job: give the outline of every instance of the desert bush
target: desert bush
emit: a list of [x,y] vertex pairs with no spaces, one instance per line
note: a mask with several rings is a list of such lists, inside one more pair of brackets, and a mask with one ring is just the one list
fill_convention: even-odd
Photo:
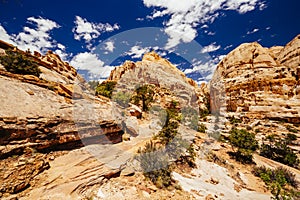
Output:
[[135,94],[131,97],[131,100],[135,105],[139,106],[141,105],[143,111],[148,111],[150,107],[150,103],[153,102],[153,98],[155,93],[154,92],[154,86],[152,85],[144,85],[140,87],[139,87],[135,90]]
[[255,140],[255,135],[252,133],[250,133],[243,129],[240,130],[235,128],[230,131],[229,141],[231,145],[237,149],[234,153],[237,160],[244,162],[252,162],[252,155],[254,151],[258,148],[258,143],[256,139]]
[[201,109],[200,107],[199,112],[199,114],[200,118],[204,118],[208,116],[211,112],[210,109],[211,111],[210,102],[210,97],[204,97],[203,102],[205,104],[205,108]]
[[229,118],[230,123],[233,124],[237,124],[242,122],[242,120],[234,117],[235,116],[233,116]]
[[138,152],[139,154],[136,158],[140,161],[140,165],[144,173],[145,177],[150,179],[158,188],[162,188],[170,186],[172,184],[173,180],[171,176],[172,168],[169,162],[169,158],[167,153],[166,153],[162,147],[158,147],[158,145],[151,140],[150,142],[146,143],[145,147],[144,148],[140,148]]
[[201,123],[198,128],[198,131],[202,133],[205,133],[207,128],[206,127],[203,123]]
[[298,130],[294,128],[290,125],[287,125],[286,128],[289,132],[296,133],[298,133]]
[[291,144],[293,141],[297,140],[297,135],[290,133],[289,132],[286,136],[285,141],[286,139],[287,144]]
[[271,135],[266,138],[268,141],[268,143],[263,143],[260,148],[260,155],[264,156],[265,157],[282,163],[288,165],[292,167],[298,167],[299,163],[299,160],[297,156],[293,151],[288,145],[290,142],[291,137],[292,137],[293,140],[293,136],[288,136],[285,137],[287,138],[282,139],[274,135]]
[[[178,132],[179,123],[181,119],[181,116],[177,108],[178,104],[176,102],[172,102],[169,107],[165,111],[165,122],[163,127],[161,131],[156,135],[153,138],[150,142],[146,144],[144,148],[139,149],[138,153],[140,153],[135,157],[139,160],[141,168],[143,169],[145,177],[149,178],[157,187],[162,188],[171,186],[174,182],[171,176],[173,162],[180,160],[186,163],[191,166],[195,166],[195,152],[193,146],[190,145],[188,141],[184,140]],[[161,113],[162,109],[160,107],[156,107],[150,112],[157,112]]]
[[181,155],[179,159],[178,160],[183,163],[187,163],[189,166],[193,168],[196,167],[196,162],[195,164],[196,158],[196,152],[193,144],[190,144],[186,151],[188,153],[185,155]]
[[130,97],[131,97],[130,93],[124,92],[117,92],[114,96],[113,94],[112,100],[116,102],[118,104],[123,107],[128,107],[129,101],[130,103]]
[[253,171],[254,175],[259,177],[264,181],[268,188],[269,189],[270,189],[274,199],[278,200],[299,198],[300,196],[300,192],[295,190],[298,186],[299,183],[297,181],[294,174],[288,170],[284,168],[281,167],[274,169],[267,168],[262,166],[263,167],[255,167]]
[[200,118],[204,118],[208,116],[210,113],[211,112],[207,109],[199,109],[199,114]]
[[112,98],[113,91],[117,83],[116,81],[106,81],[96,86],[95,90],[95,94],[97,95],[101,95],[109,98]]
[[89,81],[88,83],[90,88],[93,90],[95,90],[98,85],[99,85],[99,81],[98,81],[92,80],[94,81]]
[[6,50],[6,55],[4,56],[0,56],[0,63],[4,66],[6,70],[12,73],[23,74],[29,75],[33,75],[39,77],[41,72],[39,69],[38,64],[30,58],[17,51],[10,50]]

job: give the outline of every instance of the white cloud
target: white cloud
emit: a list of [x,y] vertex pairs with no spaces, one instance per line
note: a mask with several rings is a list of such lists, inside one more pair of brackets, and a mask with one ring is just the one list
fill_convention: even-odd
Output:
[[251,31],[249,31],[248,30],[247,35],[255,33],[259,31],[260,30],[256,28]]
[[225,47],[224,50],[226,50],[232,47],[233,47],[233,45],[229,45]]
[[131,47],[131,49],[125,54],[131,56],[133,58],[141,58],[144,53],[145,55],[145,53],[150,51],[150,47],[145,47],[137,46],[138,45]]
[[267,8],[267,4],[265,2],[261,2],[259,5],[259,9],[262,10],[266,9]]
[[214,43],[211,44],[202,48],[201,53],[207,53],[216,51],[220,49],[222,47],[220,45],[216,45],[215,41]]
[[154,10],[154,12],[146,18],[152,19],[163,16],[167,15],[171,16],[169,20],[164,23],[165,27],[165,32],[169,37],[168,43],[166,45],[167,50],[176,46],[181,42],[189,42],[193,40],[197,35],[197,27],[202,24],[212,23],[219,15],[219,11],[224,10],[234,10],[242,14],[253,10],[257,7],[260,7],[260,9],[264,9],[263,5],[262,0],[196,0],[143,0],[144,5],[148,7],[152,7],[159,8],[159,10]]
[[166,56],[169,52],[161,49],[159,46],[156,46],[152,47],[154,46],[149,47],[151,46],[144,47],[137,45],[134,46],[133,45],[129,51],[124,53],[124,55],[128,55],[132,57],[130,58],[142,58],[142,56],[146,53],[151,52],[149,51],[154,51],[159,55],[162,57]]
[[118,24],[110,25],[112,24],[106,23],[96,23],[90,22],[86,19],[79,16],[76,16],[76,18],[74,22],[75,23],[75,27],[73,29],[74,37],[76,40],[80,40],[83,39],[86,43],[90,43],[92,39],[98,38],[101,34],[102,33],[107,32],[111,32],[120,28]]
[[37,17],[27,17],[27,23],[31,24],[33,28],[26,26],[23,27],[23,31],[19,33],[9,35],[4,28],[0,24],[0,39],[12,44],[18,47],[19,49],[24,50],[30,49],[32,51],[36,51],[44,53],[50,49],[57,49],[53,51],[58,54],[63,59],[67,59],[68,55],[65,51],[65,46],[59,43],[51,37],[51,32],[52,30],[60,27],[56,22],[51,20],[40,17],[36,18]]
[[68,61],[69,54],[68,54],[64,51],[60,49],[57,49],[53,52],[56,54],[64,61]]
[[107,41],[107,42],[103,44],[105,45],[104,49],[110,52],[113,52],[115,48],[114,43],[113,41]]
[[194,59],[192,65],[193,63],[193,68],[191,69],[185,69],[184,72],[186,74],[199,73],[206,77],[202,80],[206,80],[206,81],[211,79],[218,63],[225,57],[225,55],[221,55],[217,57],[208,61],[208,62],[203,63],[203,62],[196,59]]
[[138,21],[144,21],[144,18],[139,18],[141,17],[135,19]]
[[59,43],[58,42],[57,46],[59,49],[64,50],[65,50],[65,46]]
[[18,47],[23,50],[29,49],[33,51],[37,51],[44,52],[50,48],[53,48],[57,46],[56,44],[57,42],[50,37],[50,31],[51,31],[55,28],[59,28],[60,26],[55,22],[51,20],[42,18],[40,17],[38,18],[31,17],[27,18],[27,23],[30,23],[35,26],[35,28],[31,28],[26,26],[23,28],[23,31],[16,35],[12,35],[12,37],[11,38]]
[[204,33],[206,33],[208,35],[212,36],[216,34],[215,32],[205,30]]
[[4,27],[2,27],[1,23],[0,25],[0,40],[1,40],[5,41],[9,43],[13,43],[15,42],[11,41],[11,38],[9,34],[7,34],[6,29],[5,31]]
[[73,57],[70,63],[73,66],[78,70],[87,70],[90,74],[90,79],[100,79],[107,78],[114,67],[110,66],[106,66],[104,62],[99,59],[97,55],[89,52],[83,52],[85,53],[80,53]]
[[205,24],[201,26],[202,29],[207,28],[208,28],[210,27],[206,24]]

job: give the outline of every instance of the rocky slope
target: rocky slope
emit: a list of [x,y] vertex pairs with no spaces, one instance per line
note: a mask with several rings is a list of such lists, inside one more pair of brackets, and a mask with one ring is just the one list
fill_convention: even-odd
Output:
[[195,91],[198,87],[195,81],[191,79],[186,77],[185,74],[178,69],[167,60],[162,58],[154,52],[144,54],[142,61],[136,62],[127,61],[121,66],[114,69],[109,76],[108,80],[118,82],[117,89],[126,88],[129,92],[133,90],[140,85],[147,84],[152,84],[161,87],[167,88],[171,91],[182,100],[181,104],[186,104],[192,106],[198,106],[197,103],[198,98]]
[[[34,177],[50,167],[49,162],[49,158],[60,154],[51,155],[46,153],[53,151],[71,150],[83,146],[82,141],[86,140],[90,143],[99,142],[99,138],[105,138],[111,143],[116,143],[122,141],[123,130],[116,124],[108,111],[111,106],[108,102],[89,94],[83,91],[87,90],[83,79],[77,74],[76,70],[67,63],[62,61],[58,56],[50,52],[43,56],[36,52],[32,55],[26,52],[15,49],[15,50],[38,63],[41,73],[39,77],[31,75],[26,75],[16,74],[9,72],[2,66],[0,70],[0,102],[1,106],[0,113],[0,154],[1,164],[0,193],[17,193],[31,186]],[[74,105],[79,108],[85,106],[80,103],[85,99],[90,99],[90,102],[97,102],[96,113],[101,116],[101,120],[97,121],[98,125],[96,127],[90,119],[82,117],[78,117],[77,122],[80,120],[81,126],[78,126],[74,120]],[[5,56],[5,50],[15,48],[4,42],[0,41],[1,54]],[[76,91],[73,87],[77,87]],[[77,116],[81,116],[78,112]]]
[[[27,52],[20,52],[38,63],[41,72],[40,76],[13,74],[0,65],[0,135],[0,198],[7,199],[158,199],[269,199],[270,195],[264,184],[251,173],[253,165],[245,166],[231,158],[227,153],[232,148],[228,144],[215,141],[205,134],[191,128],[191,122],[182,120],[178,129],[180,135],[195,146],[196,166],[193,170],[184,163],[178,164],[172,174],[174,178],[182,189],[170,188],[162,190],[146,179],[139,165],[134,158],[140,148],[164,127],[163,111],[172,105],[183,116],[195,111],[197,124],[199,115],[198,111],[208,109],[209,98],[213,116],[208,116],[204,124],[216,127],[210,120],[216,118],[223,123],[224,133],[234,126],[226,121],[229,116],[234,116],[243,120],[242,126],[277,132],[287,131],[284,124],[278,124],[276,120],[281,120],[285,123],[297,125],[300,119],[298,93],[300,56],[299,51],[300,40],[299,36],[285,47],[264,48],[257,43],[244,44],[233,51],[220,63],[210,84],[198,86],[167,60],[152,52],[145,54],[142,61],[136,62],[127,61],[112,71],[107,81],[117,82],[110,99],[95,94],[88,87],[85,81],[77,74],[75,69],[52,52],[42,55],[35,51],[33,55]],[[149,111],[144,111],[139,107],[128,102],[137,89],[145,84],[153,86],[154,96]],[[0,40],[0,56],[5,54],[5,50],[16,48]],[[271,163],[256,155],[256,163],[265,164]],[[125,105],[117,102],[123,100]],[[184,114],[185,108],[190,109]],[[218,118],[225,117],[224,121]]]
[[[42,55],[37,52],[31,53],[21,51],[1,40],[0,45],[1,56],[6,56],[5,50],[12,49],[37,63],[41,72],[40,76],[26,75],[11,73],[0,65],[0,94],[1,98],[0,125],[1,140],[0,138],[1,180],[0,195],[3,199],[14,197],[29,199],[51,198],[62,199],[81,199],[87,196],[104,181],[109,179],[117,174],[129,174],[133,172],[132,168],[126,166],[126,162],[135,155],[139,146],[143,146],[146,141],[159,131],[161,127],[156,120],[149,120],[152,115],[145,114],[143,118],[139,120],[136,114],[142,110],[132,104],[125,110],[126,115],[122,116],[124,109],[115,103],[106,98],[94,95],[93,91],[89,90],[83,79],[77,74],[75,69],[50,51],[46,55]],[[198,106],[195,90],[196,86],[195,82],[187,78],[175,66],[153,53],[144,56],[144,61],[133,64],[140,67],[138,72],[147,75],[142,77],[135,75],[136,79],[129,81],[136,84],[145,83],[157,85],[163,84],[164,89],[156,91],[156,101],[162,105],[170,104],[174,100],[193,106]],[[128,62],[111,73],[119,83],[117,89],[123,88],[134,89],[135,85],[125,85],[128,80],[126,76],[132,76],[132,71],[127,69],[123,71],[124,77],[117,75],[117,71],[127,66]],[[177,96],[170,92],[168,88],[173,90],[178,87],[182,92]],[[129,130],[133,135],[126,136],[130,141],[122,142],[124,131],[128,135]],[[161,83],[153,82],[157,73],[160,73]],[[154,66],[158,68],[149,72],[145,69]],[[189,131],[184,131],[188,135]]]

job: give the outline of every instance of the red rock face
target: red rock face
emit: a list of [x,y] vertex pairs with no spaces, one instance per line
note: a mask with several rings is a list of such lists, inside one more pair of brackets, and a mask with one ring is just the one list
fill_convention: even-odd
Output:
[[300,97],[299,92],[300,88],[299,83],[300,61],[300,35],[283,47],[263,48],[259,43],[247,43],[241,45],[231,52],[218,64],[217,69],[210,83],[211,89],[212,105],[212,109],[218,110],[221,106],[226,111],[246,116],[250,118],[256,118],[260,119],[264,118],[285,120],[289,122],[300,123]]

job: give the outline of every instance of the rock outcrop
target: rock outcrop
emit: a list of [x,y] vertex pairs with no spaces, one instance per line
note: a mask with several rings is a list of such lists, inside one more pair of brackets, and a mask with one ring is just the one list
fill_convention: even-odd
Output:
[[[35,55],[15,49],[15,50],[36,62],[41,72],[40,76],[16,74],[7,71],[4,67],[0,69],[0,103],[1,107],[0,112],[0,159],[2,160],[0,166],[1,171],[0,180],[0,198],[3,193],[17,193],[29,187],[35,176],[49,168],[49,164],[47,158],[48,153],[52,151],[57,151],[72,150],[88,144],[112,144],[121,142],[123,132],[121,128],[113,119],[110,112],[112,104],[99,98],[88,92],[85,81],[79,76],[74,68],[67,63],[62,61],[58,55],[49,52],[44,56],[36,52]],[[5,50],[13,47],[4,42],[0,41],[0,46],[5,56]],[[87,113],[87,107],[93,106],[93,113]],[[12,163],[8,168],[5,160],[10,158]],[[93,115],[93,119],[86,116],[89,114]],[[22,156],[17,159],[11,159],[17,156]],[[47,153],[41,156],[40,153]]]
[[247,43],[241,45],[227,55],[218,65],[210,84],[211,94],[211,104],[213,110],[220,110],[227,115],[236,115],[239,117],[245,117],[251,119],[274,119],[294,123],[300,123],[300,88],[299,84],[300,62],[300,35],[283,47],[273,47],[269,49],[263,47],[257,43]]
[[191,79],[186,77],[185,74],[178,69],[167,60],[162,58],[154,52],[144,54],[142,61],[136,62],[127,61],[121,66],[114,69],[109,76],[108,80],[113,81],[118,81],[117,88],[121,90],[125,88],[129,92],[133,91],[135,88],[144,84],[152,84],[158,87],[166,88],[173,92],[177,96],[179,97],[181,105],[188,105],[192,107],[198,107],[197,103],[198,99],[196,92],[197,86],[196,82]]
[[[273,119],[296,123],[300,121],[299,108],[299,36],[285,47],[264,48],[257,43],[243,44],[227,56],[219,65],[210,84],[197,86],[196,82],[188,78],[170,62],[153,52],[145,54],[142,61],[136,62],[127,61],[112,71],[107,81],[117,81],[111,99],[93,95],[85,81],[77,74],[75,69],[50,51],[45,56],[35,51],[33,56],[28,52],[19,51],[37,62],[41,71],[40,76],[13,74],[0,65],[0,172],[0,199],[171,199],[188,199],[239,198],[253,197],[258,199],[268,198],[264,186],[249,170],[233,160],[227,152],[231,145],[208,138],[209,134],[197,132],[199,110],[212,109],[213,114],[221,114],[237,116],[242,119],[260,120],[252,123],[253,127],[263,120]],[[174,163],[177,168],[172,174],[181,186],[182,190],[170,187],[166,190],[160,190],[151,181],[146,180],[136,157],[138,151],[165,127],[167,117],[178,112],[183,112],[178,114],[178,128],[173,128],[184,142],[192,142],[194,148],[196,169],[192,170],[184,161],[178,160]],[[148,83],[154,95],[149,110],[145,112],[142,100],[134,105],[128,102],[138,93],[136,89]],[[5,55],[5,49],[14,47],[0,40],[0,56]],[[208,116],[204,123],[217,127],[210,120],[215,116]],[[284,125],[265,124],[281,131]],[[218,122],[221,115],[215,115]],[[262,186],[258,188],[257,183]]]
[[[162,128],[162,124],[152,118],[155,114],[146,114],[141,121],[142,110],[133,104],[122,112],[122,108],[108,99],[96,96],[90,91],[85,82],[72,66],[62,60],[50,51],[44,56],[35,51],[33,56],[28,52],[23,52],[14,48],[18,51],[36,62],[41,72],[40,76],[16,74],[9,72],[2,67],[0,71],[0,101],[1,105],[0,116],[0,157],[2,161],[0,165],[1,174],[0,179],[0,197],[6,198],[9,194],[22,199],[36,199],[41,195],[60,199],[71,198],[82,198],[112,176],[120,174],[124,167],[129,171],[123,173],[132,173],[132,168],[126,168],[126,164],[136,153],[141,146]],[[138,84],[152,84],[156,86],[154,100],[159,105],[167,105],[176,100],[183,106],[194,106],[197,110],[198,104],[198,98],[196,93],[197,85],[193,80],[186,78],[184,74],[169,62],[153,52],[145,55],[142,61],[135,63],[128,61],[122,66],[115,69],[108,80],[118,81],[116,92],[125,90],[133,92]],[[5,50],[13,47],[8,44],[0,42],[4,56]],[[127,135],[127,142],[122,142],[124,131]],[[185,135],[190,132],[184,129]]]

